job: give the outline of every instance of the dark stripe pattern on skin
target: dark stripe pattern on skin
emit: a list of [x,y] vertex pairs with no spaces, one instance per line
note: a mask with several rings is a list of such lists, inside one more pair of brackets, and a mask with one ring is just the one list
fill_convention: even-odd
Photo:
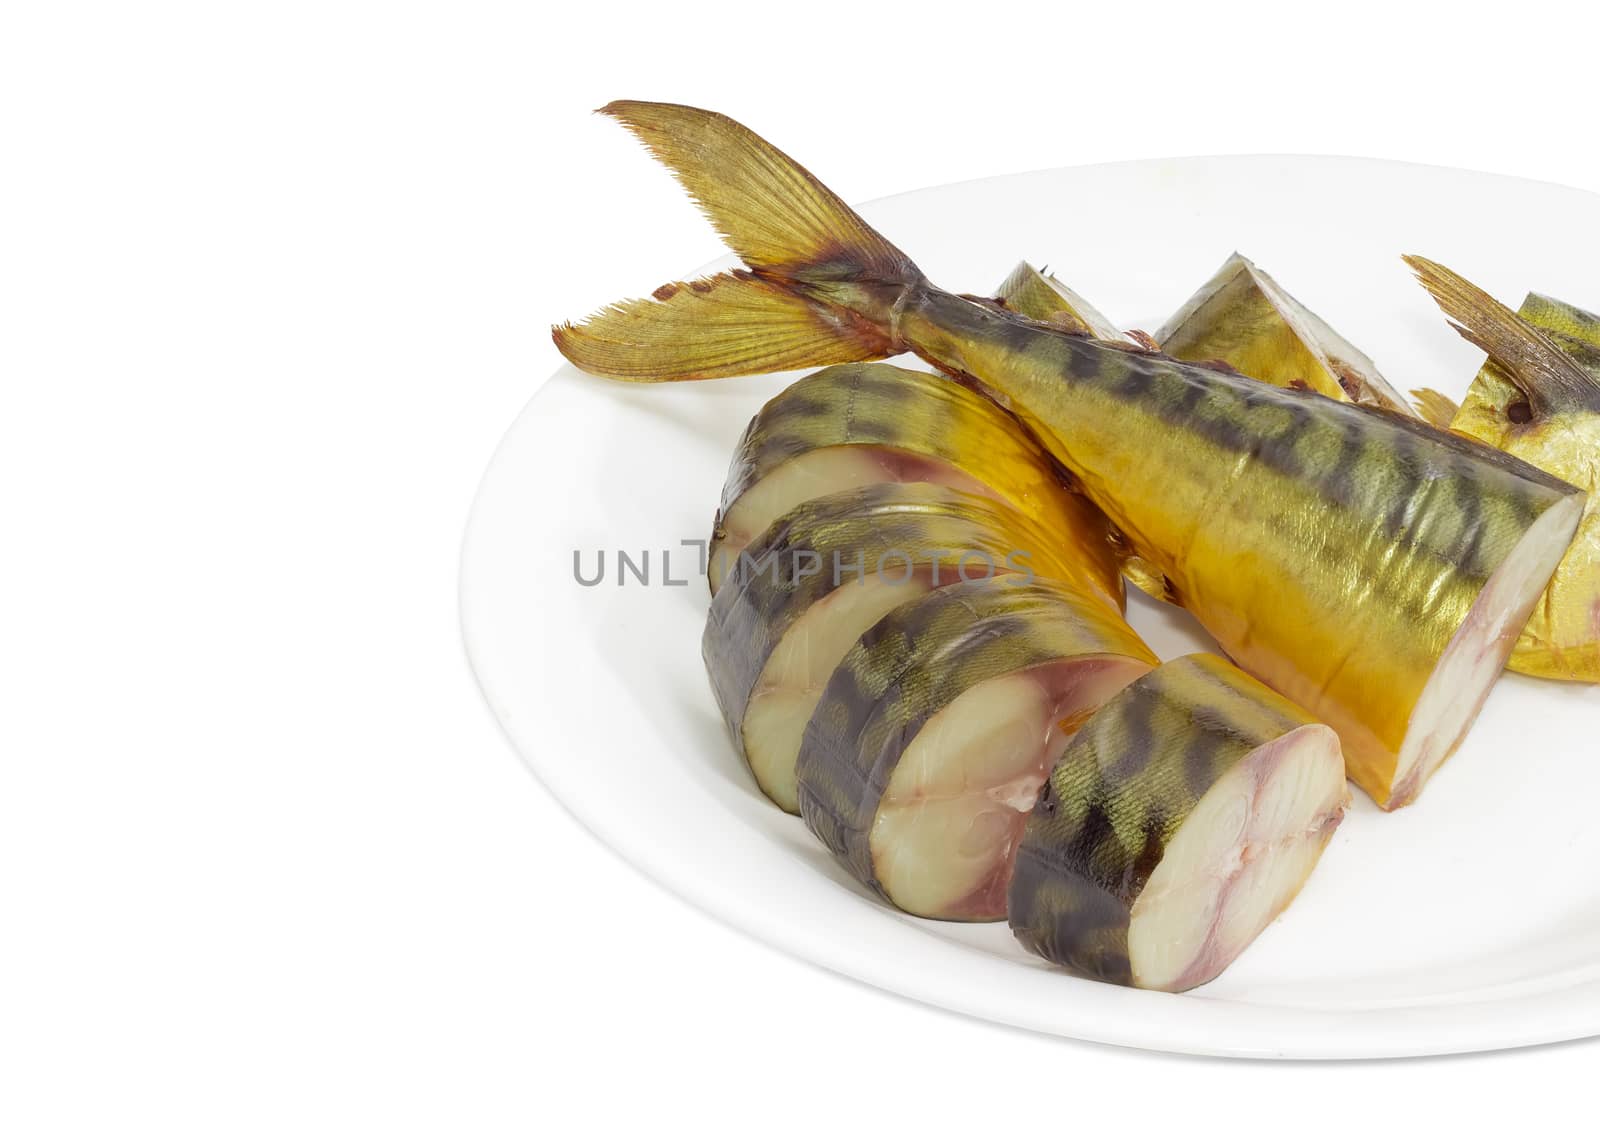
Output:
[[1596,349],[1600,349],[1600,315],[1538,293],[1529,293],[1520,309],[1521,316],[1535,324],[1565,347],[1575,345],[1587,349],[1587,353],[1574,351],[1574,355],[1591,371],[1595,370]]
[[1084,564],[1086,577],[1121,605],[1120,561],[1104,517],[1090,502],[1066,489],[1064,468],[1017,419],[975,387],[943,375],[875,363],[856,363],[827,367],[794,383],[764,406],[744,433],[730,467],[711,540],[714,547],[727,539],[724,518],[752,486],[796,457],[823,449],[853,446],[874,448],[891,461],[896,453],[944,464],[1052,529],[1066,552],[1073,543]]
[[902,555],[920,569],[930,570],[937,561],[944,583],[956,581],[964,554],[982,554],[967,561],[967,574],[975,578],[987,574],[987,561],[1013,573],[1001,581],[1015,586],[1027,583],[1026,570],[1047,577],[1076,579],[1080,565],[1054,550],[1050,534],[999,501],[929,485],[889,483],[833,494],[798,506],[772,525],[747,548],[741,565],[732,571],[713,600],[703,638],[703,653],[715,695],[736,745],[743,751],[741,727],[746,707],[769,657],[786,632],[808,609],[839,588],[832,561],[840,560],[839,581],[855,582],[857,562],[873,577],[881,560],[884,574],[894,581],[907,572]]
[[[1072,381],[1096,380],[1105,392],[1169,424],[1186,426],[1229,452],[1246,455],[1288,478],[1316,481],[1323,496],[1342,506],[1362,507],[1379,497],[1396,501],[1381,508],[1382,526],[1400,541],[1457,565],[1474,577],[1486,580],[1500,561],[1475,550],[1462,557],[1463,534],[1478,523],[1486,465],[1510,471],[1529,487],[1497,495],[1506,517],[1521,523],[1531,520],[1537,502],[1563,483],[1525,463],[1402,416],[1350,404],[1337,404],[1317,394],[1276,388],[1239,375],[1210,371],[1195,380],[1193,367],[1153,355],[1121,354],[1108,366],[1106,349],[1048,337],[1030,344],[1030,356],[1060,366]],[[1446,527],[1413,524],[1408,520],[1430,488],[1450,488],[1452,508],[1462,519]],[[1448,475],[1437,472],[1441,445],[1454,454]]]
[[881,896],[885,893],[873,870],[870,836],[882,795],[904,753],[928,721],[966,691],[990,679],[1062,659],[1110,654],[1153,666],[1157,660],[1127,624],[1104,603],[1067,585],[1041,580],[1022,586],[1000,578],[954,584],[936,591],[891,612],[863,635],[834,673],[806,731],[797,766],[801,814],[811,828],[853,875]]
[[[1545,506],[1553,489],[1564,496],[1572,488],[1557,478],[1493,449],[1394,413],[1330,400],[1314,393],[1274,387],[1246,377],[1150,353],[1114,348],[936,291],[927,291],[922,300],[929,320],[945,334],[992,342],[1020,363],[1058,373],[1063,390],[1091,388],[1170,426],[1196,432],[1230,453],[1245,455],[1294,481],[1314,480],[1325,497],[1341,505],[1372,506],[1375,501],[1410,498],[1428,482],[1446,475],[1466,491],[1479,491],[1488,480],[1504,483],[1506,472],[1527,485],[1503,498],[1518,519]],[[1459,540],[1452,529],[1434,529],[1418,543],[1439,557],[1456,563]],[[1403,516],[1384,506],[1383,519],[1403,527]],[[1472,560],[1475,574],[1487,576],[1483,560]],[[1440,458],[1448,462],[1449,474],[1440,474]]]
[[[672,168],[754,275],[740,302],[752,326],[792,322],[792,297],[827,307],[822,316],[801,318],[805,331],[834,326],[817,362],[836,362],[841,341],[855,360],[910,351],[954,377],[973,379],[1028,426],[1127,540],[1145,588],[1170,588],[1236,662],[1325,720],[1340,736],[1348,771],[1382,806],[1415,798],[1420,780],[1394,794],[1402,753],[1431,772],[1459,743],[1488,684],[1482,677],[1436,729],[1412,731],[1419,701],[1487,582],[1519,545],[1537,572],[1576,523],[1578,489],[1484,446],[1381,412],[1261,384],[1206,366],[1087,340],[933,287],[911,260],[784,154],[730,119],[690,107],[624,102],[607,107]],[[570,358],[606,374],[639,379],[634,337],[605,338],[617,316],[605,310],[589,324],[584,348],[574,330],[557,328],[556,339]],[[718,372],[725,375],[795,366],[792,334]],[[663,379],[696,375],[677,353],[697,339],[692,322],[675,322]],[[1553,517],[1539,543],[1529,537],[1545,513]],[[1429,744],[1429,736],[1448,734],[1449,747]],[[1498,639],[1481,642],[1500,660]]]
[[1590,682],[1600,681],[1600,329],[1600,317],[1552,298],[1530,293],[1517,314],[1574,361],[1589,378],[1585,381],[1551,381],[1530,367],[1514,374],[1488,356],[1450,422],[1451,428],[1561,476],[1590,493],[1577,534],[1519,638],[1508,665],[1511,670],[1551,679]]
[[1233,767],[1258,747],[1314,721],[1310,715],[1223,660],[1208,654],[1170,661],[1133,683],[1101,708],[1071,740],[1028,819],[1009,893],[1009,923],[1025,946],[1080,975],[1122,985],[1134,984],[1127,943],[1132,908],[1175,834],[1202,797]]
[[[1112,348],[926,287],[906,300],[898,330],[931,364],[980,377],[1071,471],[1148,571],[1136,579],[1148,591],[1159,574],[1232,659],[1336,728],[1353,778],[1383,806],[1391,803],[1399,757],[1424,687],[1489,580],[1542,515],[1559,504],[1569,512],[1575,487],[1489,447],[1400,416],[1149,353]],[[1454,748],[1430,759],[1431,772]]]

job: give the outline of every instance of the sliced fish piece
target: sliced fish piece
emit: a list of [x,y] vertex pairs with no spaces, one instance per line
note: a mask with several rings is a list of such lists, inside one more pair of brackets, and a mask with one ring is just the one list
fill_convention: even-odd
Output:
[[998,578],[953,584],[900,606],[867,631],[839,664],[806,728],[797,767],[801,812],[807,823],[858,879],[891,903],[918,916],[954,920],[1002,920],[1015,848],[1038,792],[1073,731],[1100,705],[1153,666],[1156,659],[1130,627],[1103,602],[1069,585],[1038,579],[1023,586]]
[[994,499],[923,483],[886,483],[829,495],[798,505],[769,527],[750,545],[713,600],[703,640],[703,651],[712,686],[728,728],[763,792],[785,811],[798,813],[794,770],[805,726],[833,671],[862,633],[890,610],[945,584],[996,576],[1005,584],[1023,586],[1044,575],[1073,583],[1108,616],[1120,621],[1116,608],[1100,593],[1082,585],[1081,559],[1021,513]]
[[1579,488],[1477,441],[1429,426],[1397,406],[1379,409],[1248,378],[1208,358],[1198,363],[1099,341],[936,286],[906,256],[791,158],[729,118],[691,107],[622,101],[606,107],[674,171],[748,268],[703,284],[731,291],[725,303],[626,301],[552,334],[563,354],[585,370],[624,380],[690,379],[793,368],[799,355],[833,362],[913,352],[936,369],[976,382],[1028,426],[1118,530],[1153,582],[1194,615],[1233,660],[1337,730],[1351,777],[1387,809],[1406,804],[1463,738],[1578,527],[1585,497]]
[[1023,426],[980,390],[942,375],[879,364],[860,363],[832,366],[801,379],[770,401],[750,423],[734,456],[711,539],[707,571],[713,595],[748,544],[797,504],[828,494],[881,482],[928,482],[1006,502],[1054,532],[1062,552],[1080,556],[1082,577],[1121,607],[1123,592],[1111,529],[1098,509],[1066,487],[1066,473]]
[[1131,684],[1086,721],[1064,751],[1026,823],[1009,892],[1009,924],[1025,946],[1078,975],[1117,984],[1167,991],[1188,990],[1216,977],[1288,906],[1312,871],[1349,804],[1337,735],[1298,707],[1220,658],[1197,655],[1169,662]]

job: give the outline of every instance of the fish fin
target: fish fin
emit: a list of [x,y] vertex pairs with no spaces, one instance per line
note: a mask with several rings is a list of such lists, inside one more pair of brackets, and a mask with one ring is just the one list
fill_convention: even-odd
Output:
[[1153,336],[1144,330],[1136,329],[1126,330],[1126,335],[1134,341],[1142,350],[1152,353],[1159,354],[1161,350],[1160,346]]
[[1433,426],[1443,429],[1449,428],[1459,410],[1459,406],[1450,398],[1435,390],[1426,387],[1412,391],[1412,399],[1421,418]]
[[618,302],[581,323],[555,326],[552,337],[563,354],[579,368],[613,378],[653,381],[726,377],[886,357],[905,350],[894,330],[900,301],[923,277],[914,264],[800,165],[740,124],[720,114],[681,105],[618,100],[598,111],[623,123],[673,173],[749,269],[659,288],[653,299]]
[[1524,395],[1535,415],[1560,402],[1593,402],[1600,393],[1600,383],[1537,329],[1507,307],[1450,269],[1417,255],[1403,257],[1461,335],[1487,353]]
[[[1192,366],[1206,368],[1230,375],[1243,377],[1245,375],[1231,364],[1224,360],[1218,359],[1207,359],[1209,360],[1188,361]],[[1290,381],[1289,388],[1296,390],[1311,390],[1303,380],[1296,379]]]
[[1152,598],[1177,606],[1183,606],[1182,598],[1173,583],[1164,573],[1137,554],[1124,556],[1121,568],[1124,578]]
[[614,118],[638,137],[677,177],[733,251],[758,275],[803,282],[860,281],[885,282],[918,280],[922,277],[912,262],[803,167],[750,130],[722,114],[681,105],[615,100],[598,112]]
[[882,331],[861,317],[812,302],[786,288],[742,270],[659,287],[651,298],[624,301],[606,307],[580,323],[559,325],[551,331],[557,348],[572,364],[590,373],[630,381],[680,381],[738,376],[885,357],[895,351]]

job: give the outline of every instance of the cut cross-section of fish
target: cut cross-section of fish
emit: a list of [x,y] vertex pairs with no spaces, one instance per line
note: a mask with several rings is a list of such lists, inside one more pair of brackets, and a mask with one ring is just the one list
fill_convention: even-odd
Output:
[[[1485,444],[1426,425],[1387,391],[1388,409],[1372,409],[1356,384],[1355,404],[1239,375],[1204,348],[1197,363],[1098,340],[935,286],[908,258],[785,154],[727,117],[684,106],[623,102],[607,107],[675,171],[749,269],[738,303],[751,337],[771,336],[770,356],[753,347],[715,365],[716,375],[793,368],[802,354],[832,364],[846,347],[857,360],[908,351],[954,378],[974,381],[1027,426],[1117,529],[1144,573],[1190,612],[1237,663],[1336,730],[1352,777],[1388,809],[1415,797],[1411,767],[1441,762],[1465,731],[1495,676],[1488,658],[1503,660],[1532,609],[1512,575],[1552,574],[1582,515],[1583,491]],[[553,331],[558,347],[587,370],[621,379],[696,377],[705,320],[697,306],[680,304],[642,319],[631,302]],[[817,307],[801,326],[792,315],[795,301]],[[662,353],[660,375],[643,374],[651,350]],[[1323,341],[1328,357],[1355,362]]]
[[945,376],[880,364],[835,365],[801,379],[770,401],[750,423],[733,458],[711,541],[707,575],[714,595],[751,541],[794,506],[828,494],[883,482],[926,482],[1005,501],[1054,532],[1062,550],[1079,556],[1081,577],[1121,606],[1123,597],[1118,558],[1107,522],[1097,508],[1065,486],[1063,470],[1023,426],[981,391]]
[[1077,974],[1117,984],[1169,991],[1189,990],[1220,974],[1292,900],[1309,876],[1349,803],[1337,735],[1299,708],[1220,658],[1198,654],[1170,662],[1132,683],[1084,724],[1062,754],[1026,824],[1010,889],[1009,922],[1024,945]]
[[1511,670],[1552,679],[1600,682],[1600,316],[1542,295],[1529,294],[1517,314],[1456,273],[1428,260],[1414,257],[1407,259],[1460,330],[1490,354],[1458,408],[1434,391],[1417,392],[1435,421],[1506,452],[1587,491],[1585,510],[1574,539],[1517,641],[1508,665]]
[[1017,843],[1038,791],[1071,734],[1101,704],[1151,668],[1156,659],[1124,621],[1102,602],[1069,586],[1041,579],[1023,586],[998,578],[953,584],[899,607],[866,632],[838,666],[805,732],[797,767],[801,812],[808,824],[857,878],[893,904],[919,916],[956,920],[997,920],[1005,917],[1006,893]]
[[[1042,575],[1081,585],[1081,561],[1054,536],[999,500],[922,483],[889,483],[833,494],[799,505],[765,530],[749,547],[712,602],[702,647],[714,693],[737,746],[744,754],[762,791],[784,810],[799,812],[793,770],[806,722],[836,666],[867,628],[892,609],[944,584],[1003,575],[1001,582],[1023,586]],[[1098,592],[1080,596],[1120,623],[1116,608]]]
[[[1583,509],[1583,494],[1565,499],[1541,516],[1491,577],[1446,648],[1417,701],[1392,771],[1387,773],[1389,790],[1384,806],[1392,810],[1411,803],[1434,771],[1459,745],[1512,654],[1524,624],[1547,589],[1549,578],[1573,539],[1573,529]],[[1382,794],[1382,780],[1353,771],[1352,777],[1373,795]]]
[[1218,271],[1155,335],[1154,339],[1164,353],[1184,361],[1220,361],[1251,377],[1276,386],[1305,388],[1335,399],[1380,407],[1410,416],[1416,414],[1406,400],[1385,380],[1368,357],[1277,284],[1271,276],[1241,255],[1233,254]]

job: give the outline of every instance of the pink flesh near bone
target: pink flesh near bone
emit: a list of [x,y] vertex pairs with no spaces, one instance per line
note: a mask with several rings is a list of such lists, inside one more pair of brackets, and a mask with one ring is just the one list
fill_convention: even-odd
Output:
[[1004,920],[1008,887],[1018,844],[1039,791],[1072,735],[1100,705],[1150,669],[1135,659],[1104,654],[1056,661],[987,680],[964,693],[928,721],[905,750],[886,787],[869,839],[875,875],[891,900],[909,913],[935,918],[967,920]]
[[1177,992],[1203,984],[1228,967],[1294,898],[1317,863],[1327,841],[1342,820],[1348,801],[1339,743],[1331,728],[1308,724],[1261,746],[1227,772],[1199,801],[1167,845],[1162,858],[1132,908],[1127,946],[1135,986]]
[[1003,501],[990,487],[945,461],[893,447],[859,444],[818,448],[785,461],[745,490],[722,515],[720,539],[713,547],[707,566],[712,593],[716,592],[741,552],[776,520],[804,502],[835,493],[879,483],[927,483]]
[[1570,542],[1583,511],[1585,495],[1578,494],[1553,504],[1535,523],[1487,583],[1444,652],[1416,704],[1396,762],[1393,785],[1385,809],[1394,810],[1411,803],[1434,772],[1460,745],[1507,663],[1524,626]]

